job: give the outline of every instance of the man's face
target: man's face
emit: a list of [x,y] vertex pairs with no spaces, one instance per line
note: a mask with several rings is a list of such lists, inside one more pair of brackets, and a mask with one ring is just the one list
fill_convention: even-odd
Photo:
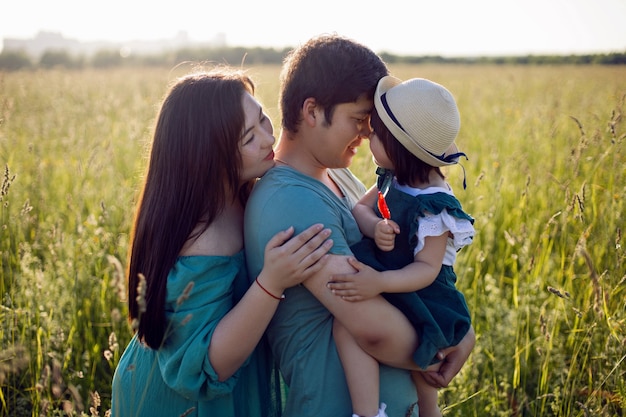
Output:
[[[362,95],[356,102],[338,104],[333,112],[331,123],[321,123],[318,130],[319,140],[316,145],[315,154],[322,165],[329,168],[344,168],[350,166],[351,162],[363,140],[368,137],[371,131],[370,124],[370,116],[373,106],[373,100]],[[323,109],[319,109],[316,116],[318,120],[325,120]]]

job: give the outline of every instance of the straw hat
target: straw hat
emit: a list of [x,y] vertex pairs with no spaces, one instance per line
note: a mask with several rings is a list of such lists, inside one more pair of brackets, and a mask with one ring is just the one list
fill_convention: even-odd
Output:
[[421,160],[433,166],[443,166],[457,164],[459,156],[465,154],[459,153],[454,141],[460,129],[460,116],[454,98],[448,90],[435,82],[420,78],[410,79],[404,82],[392,76],[385,76],[378,83],[374,98],[375,107],[382,121],[397,140],[414,155]]

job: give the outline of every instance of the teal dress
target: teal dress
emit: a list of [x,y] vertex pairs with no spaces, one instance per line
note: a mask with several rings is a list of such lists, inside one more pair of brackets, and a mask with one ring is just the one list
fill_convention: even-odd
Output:
[[383,293],[384,297],[403,312],[416,329],[420,343],[413,356],[417,365],[424,369],[430,365],[437,362],[436,355],[439,350],[458,344],[469,330],[471,325],[470,313],[463,295],[456,287],[457,278],[453,266],[457,251],[472,241],[474,235],[473,218],[463,211],[460,203],[449,190],[441,188],[417,190],[404,187],[405,191],[395,185],[392,171],[379,169],[378,187],[386,194],[385,198],[391,214],[391,219],[399,225],[401,233],[396,236],[394,250],[387,252],[379,250],[372,239],[365,238],[351,248],[358,260],[380,271],[400,269],[414,261],[414,254],[423,248],[425,236],[437,236],[449,231],[455,236],[448,239],[448,246],[442,267],[436,279],[430,286],[412,293]]
[[[208,357],[208,347],[217,324],[232,308],[245,292],[248,286],[244,255],[241,251],[233,256],[192,256],[179,258],[168,276],[166,304],[166,317],[170,324],[166,343],[158,350],[149,349],[134,336],[124,352],[116,369],[112,386],[112,417],[170,417],[174,416],[273,417],[280,415],[280,406],[274,407],[278,399],[273,391],[271,363],[261,358],[264,352],[262,344],[235,375],[221,383]],[[189,298],[181,302],[179,298],[191,281],[193,285]]]

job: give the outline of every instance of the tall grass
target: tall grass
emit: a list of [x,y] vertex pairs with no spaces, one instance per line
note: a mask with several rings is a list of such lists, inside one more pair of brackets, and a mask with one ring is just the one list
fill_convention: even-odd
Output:
[[[4,171],[1,242],[2,279],[0,283],[2,298],[1,334],[4,372],[0,373],[2,415],[47,415],[55,409],[81,411],[87,409],[91,392],[99,392],[106,402],[113,370],[128,336],[125,307],[119,298],[124,292],[121,265],[125,260],[129,225],[144,143],[166,77],[153,74],[149,81],[142,74],[91,72],[78,73],[43,72],[1,75],[1,152]],[[29,361],[18,361],[16,351],[24,352]],[[111,350],[112,355],[103,356],[106,349]]]
[[[466,295],[479,339],[469,362],[440,397],[447,416],[618,416],[626,413],[626,263],[624,248],[626,177],[624,113],[626,90],[626,67],[395,66],[390,70],[400,78],[425,77],[446,85],[456,96],[463,120],[458,144],[470,157],[464,164],[468,186],[462,190],[463,170],[453,166],[447,175],[465,209],[476,218],[477,238],[458,256],[459,285]],[[0,75],[0,154],[2,185],[0,197],[0,416],[104,415],[110,406],[110,384],[113,371],[130,336],[126,317],[124,268],[134,201],[145,163],[145,149],[159,101],[174,73],[167,70],[112,70],[108,71],[11,73]],[[278,129],[277,93],[278,67],[250,68],[262,100]],[[366,145],[362,147],[352,169],[368,186],[374,179],[373,168]]]

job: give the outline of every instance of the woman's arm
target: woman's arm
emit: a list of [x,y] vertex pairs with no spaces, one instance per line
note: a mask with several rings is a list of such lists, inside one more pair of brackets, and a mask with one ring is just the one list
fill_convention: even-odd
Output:
[[328,239],[331,231],[318,223],[287,241],[294,233],[293,227],[278,233],[265,246],[265,267],[243,297],[218,324],[213,334],[208,351],[210,361],[222,382],[235,373],[256,347],[277,308],[284,290],[300,283],[322,269],[328,260],[327,252],[332,246],[332,240]]

